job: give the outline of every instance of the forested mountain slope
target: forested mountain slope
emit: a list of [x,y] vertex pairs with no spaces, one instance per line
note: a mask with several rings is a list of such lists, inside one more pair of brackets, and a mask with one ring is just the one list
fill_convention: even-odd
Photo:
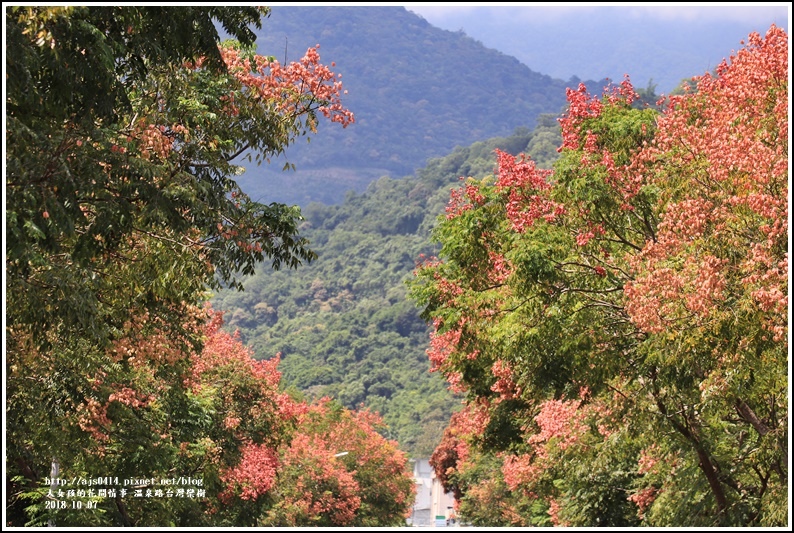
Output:
[[552,116],[542,116],[535,131],[520,129],[511,136],[460,147],[444,158],[434,159],[414,177],[402,179],[382,178],[372,183],[362,195],[350,191],[342,205],[311,204],[304,210],[307,220],[302,229],[320,258],[295,270],[273,271],[265,268],[245,282],[245,292],[223,291],[214,298],[213,307],[225,311],[228,325],[241,331],[242,340],[255,351],[256,358],[270,358],[281,352],[283,381],[314,397],[329,395],[348,406],[366,405],[381,413],[389,426],[391,434],[407,450],[418,456],[429,456],[439,440],[453,410],[459,405],[438,375],[429,373],[427,354],[428,328],[413,303],[407,301],[405,284],[420,254],[433,255],[429,234],[448,201],[450,188],[457,187],[461,176],[482,177],[493,173],[497,147],[515,154],[523,151],[536,155],[542,165],[550,166],[560,142],[557,123]]
[[[328,204],[341,202],[347,190],[365,191],[367,184],[385,175],[398,178],[413,174],[431,158],[446,156],[457,146],[467,146],[476,141],[510,134],[518,127],[533,128],[542,113],[560,114],[565,105],[565,88],[571,84],[533,71],[516,59],[485,46],[461,32],[451,32],[434,27],[420,17],[400,7],[276,6],[258,34],[257,53],[274,56],[281,62],[298,61],[308,48],[319,44],[322,61],[335,64],[334,72],[340,73],[347,92],[343,102],[355,113],[356,123],[345,129],[320,126],[320,133],[308,143],[301,141],[288,148],[285,158],[260,167],[244,162],[249,171],[239,178],[244,190],[257,199],[306,205],[314,200]],[[607,81],[586,82],[597,93]],[[285,160],[295,164],[296,171],[281,172]]]

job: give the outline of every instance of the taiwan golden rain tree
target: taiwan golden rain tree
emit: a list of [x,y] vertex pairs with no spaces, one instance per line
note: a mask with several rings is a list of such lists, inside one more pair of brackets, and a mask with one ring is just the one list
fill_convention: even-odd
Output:
[[[781,525],[787,521],[788,149],[788,52],[786,32],[773,26],[764,37],[752,33],[744,48],[684,94],[660,101],[660,112],[636,105],[637,95],[628,79],[593,98],[584,86],[568,92],[569,107],[562,119],[561,157],[551,173],[538,169],[528,157],[498,153],[494,179],[468,182],[455,191],[436,233],[441,257],[421,260],[411,292],[434,327],[429,354],[434,369],[444,374],[455,389],[466,393],[467,413],[478,420],[452,424],[433,462],[439,476],[457,495],[462,513],[475,523],[530,525],[696,526]],[[497,506],[490,495],[494,489],[503,494]]]
[[[341,84],[312,47],[300,61],[285,65],[250,51],[267,9],[248,7],[7,7],[6,192],[6,280],[7,460],[13,524],[34,520],[16,495],[33,489],[58,467],[62,476],[110,476],[109,464],[132,476],[178,470],[170,446],[153,446],[182,421],[192,418],[203,400],[188,397],[191,354],[201,351],[202,319],[196,314],[208,288],[239,284],[238,276],[252,273],[255,265],[269,258],[273,267],[295,267],[315,256],[297,230],[301,217],[297,207],[253,202],[236,184],[240,156],[248,153],[265,160],[314,128],[321,117],[347,127],[354,115],[341,105]],[[103,524],[129,524],[134,518],[119,500]],[[189,522],[191,514],[171,511],[164,523]],[[220,46],[216,23],[237,41]],[[115,419],[118,439],[102,430]],[[184,429],[187,442],[205,428]],[[261,446],[257,432],[246,434],[253,446]],[[190,424],[217,423],[199,418]]]

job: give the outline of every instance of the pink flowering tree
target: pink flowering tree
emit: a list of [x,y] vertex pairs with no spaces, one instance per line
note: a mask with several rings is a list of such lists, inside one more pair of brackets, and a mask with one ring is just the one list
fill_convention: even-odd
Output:
[[260,525],[277,526],[363,526],[376,527],[404,525],[414,501],[414,485],[405,454],[398,449],[396,442],[388,440],[376,432],[383,426],[379,416],[366,410],[352,411],[345,409],[326,398],[308,407],[298,420],[296,432],[290,443],[281,448],[281,460],[283,464],[275,494],[275,504],[260,520]]
[[[482,454],[490,450],[503,464],[499,478],[510,492],[537,501],[522,507],[525,521],[577,525],[682,525],[777,524],[785,521],[787,387],[788,149],[787,35],[773,26],[765,36],[751,35],[746,46],[711,75],[698,78],[696,91],[660,102],[662,113],[636,107],[636,95],[628,78],[594,98],[583,85],[568,91],[569,109],[560,120],[563,142],[553,173],[536,168],[530,158],[498,152],[494,178],[480,182],[468,180],[453,195],[435,234],[442,246],[439,256],[419,263],[411,292],[434,327],[428,354],[433,365],[468,402],[486,408],[488,423],[462,441],[445,439],[438,463],[459,476],[468,468],[456,453],[460,442]],[[474,485],[456,484],[461,505],[476,500]],[[469,505],[469,517],[492,511],[484,505]]]
[[[285,66],[227,43],[219,46],[218,25],[246,46],[252,45],[266,8],[242,7],[70,6],[52,7],[20,6],[8,12],[9,53],[7,146],[7,380],[9,525],[42,524],[53,518],[56,525],[206,525],[240,502],[251,502],[269,486],[274,454],[289,416],[276,387],[275,363],[249,364],[250,356],[219,332],[205,335],[201,306],[209,288],[233,284],[267,260],[274,268],[295,267],[315,257],[297,228],[301,219],[299,208],[253,201],[237,185],[242,155],[268,159],[325,119],[343,127],[353,123],[353,114],[342,105],[343,90],[337,77],[312,47],[301,60]],[[63,476],[145,477],[183,473],[206,474],[215,496],[227,493],[231,504],[208,517],[203,499],[106,498],[100,511],[74,514],[45,508],[48,473],[59,468]],[[192,360],[209,338],[207,359]],[[266,468],[255,475],[247,465],[261,461]]]

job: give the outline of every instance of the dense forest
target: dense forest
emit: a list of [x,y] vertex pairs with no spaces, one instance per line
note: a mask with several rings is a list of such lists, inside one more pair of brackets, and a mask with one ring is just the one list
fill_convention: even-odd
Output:
[[[404,526],[416,494],[408,457],[426,455],[464,522],[482,526],[786,526],[788,519],[788,112],[788,35],[778,27],[750,35],[737,54],[664,99],[622,83],[563,88],[564,108],[529,107],[499,91],[513,82],[497,76],[477,90],[501,94],[500,135],[458,140],[410,176],[395,180],[386,172],[336,205],[265,203],[242,184],[241,155],[271,163],[306,136],[345,144],[334,133],[367,123],[349,104],[338,65],[313,45],[283,62],[256,46],[271,10],[257,7],[11,6],[6,9],[6,507],[6,526],[362,526]],[[455,48],[420,19],[406,18],[404,27],[450,56]],[[384,116],[423,116],[418,107],[395,112],[395,94],[385,90]],[[384,8],[380,34],[388,38],[404,11]],[[452,122],[432,135],[453,138],[462,124]],[[533,95],[546,90],[528,81],[521,87]],[[379,26],[361,19],[362,32],[376,32]],[[391,168],[369,162],[371,172]]]
[[560,142],[559,127],[554,116],[541,116],[535,131],[519,130],[509,137],[493,139],[458,148],[446,157],[433,160],[413,178],[398,179],[382,178],[372,183],[362,195],[351,191],[341,205],[310,204],[303,211],[306,220],[300,228],[319,258],[295,271],[262,270],[243,282],[244,291],[224,290],[213,297],[213,307],[224,312],[229,326],[240,331],[242,341],[253,349],[255,357],[268,359],[280,352],[283,380],[312,397],[331,396],[350,409],[362,404],[382,414],[392,436],[414,457],[429,457],[439,440],[453,410],[461,403],[453,399],[440,376],[430,375],[427,354],[429,331],[414,303],[408,301],[406,284],[420,256],[434,254],[430,234],[447,203],[451,188],[457,188],[461,177],[484,177],[494,172],[494,150],[534,153],[548,167],[558,155],[556,148]]

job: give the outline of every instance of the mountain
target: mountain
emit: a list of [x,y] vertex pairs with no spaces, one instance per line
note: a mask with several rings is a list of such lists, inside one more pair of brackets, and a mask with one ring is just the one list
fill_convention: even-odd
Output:
[[[384,176],[401,177],[413,174],[431,158],[445,156],[457,146],[467,146],[476,141],[510,134],[518,127],[533,128],[540,113],[560,114],[566,103],[566,82],[533,71],[513,57],[486,47],[463,33],[441,30],[401,7],[367,7],[275,6],[257,38],[258,53],[292,61],[299,60],[308,48],[320,44],[320,57],[325,64],[335,63],[334,71],[342,74],[342,81],[348,92],[343,102],[356,114],[356,123],[344,130],[335,124],[320,124],[318,133],[308,144],[301,139],[286,151],[286,158],[261,167],[250,165],[239,181],[245,191],[262,202],[277,201],[305,206],[314,200],[328,204],[341,202],[349,189],[362,193],[370,182]],[[281,171],[285,160],[295,163],[297,171]],[[599,91],[607,81],[588,82]]]
[[459,185],[461,176],[483,177],[494,172],[496,146],[511,153],[528,152],[542,166],[549,167],[558,154],[555,149],[561,143],[558,125],[552,116],[541,116],[535,131],[521,130],[506,138],[497,138],[457,148],[444,158],[433,159],[416,176],[398,179],[383,177],[371,183],[363,193],[349,192],[343,203],[336,205],[309,204],[304,210],[307,220],[301,229],[320,258],[293,271],[274,271],[265,267],[244,282],[245,291],[222,291],[213,298],[213,308],[224,311],[228,326],[239,329],[242,341],[253,349],[255,358],[268,359],[281,352],[282,381],[311,397],[332,396],[349,408],[364,404],[382,414],[391,431],[389,435],[416,457],[428,457],[438,443],[453,411],[459,406],[459,399],[452,398],[442,377],[430,373],[427,352],[430,331],[413,304],[407,300],[405,281],[410,278],[419,254],[436,254],[430,235],[439,215],[443,214],[451,188]]
[[765,33],[773,23],[785,29],[789,27],[790,7],[780,3],[775,6],[762,4],[639,5],[560,4],[553,5],[522,4],[504,5],[459,5],[411,6],[407,8],[439,27],[450,30],[460,29],[489,47],[497,49],[516,58],[533,70],[564,79],[574,76],[585,78],[609,78],[620,81],[627,73],[636,87],[645,87],[650,83],[657,85],[656,92],[668,94],[680,84],[681,80],[713,70],[722,60],[741,47],[740,43],[752,32]]

